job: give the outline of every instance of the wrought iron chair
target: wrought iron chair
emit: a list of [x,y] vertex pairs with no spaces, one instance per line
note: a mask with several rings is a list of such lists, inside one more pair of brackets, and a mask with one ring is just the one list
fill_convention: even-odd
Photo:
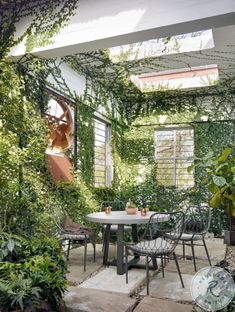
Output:
[[131,251],[136,255],[145,256],[146,260],[146,271],[147,291],[147,295],[149,295],[149,262],[153,259],[161,258],[162,273],[164,278],[164,269],[165,259],[169,259],[172,255],[175,262],[176,266],[181,282],[183,289],[184,285],[180,270],[178,263],[177,257],[174,250],[180,238],[183,231],[184,225],[184,216],[183,212],[158,213],[158,212],[151,216],[146,229],[142,237],[139,242],[134,244],[124,243],[125,247],[125,261],[126,279],[126,283],[128,283],[128,252]]
[[56,226],[57,232],[59,239],[62,243],[67,242],[67,260],[69,259],[69,255],[72,244],[75,243],[84,246],[84,272],[86,271],[87,249],[87,244],[91,242],[93,246],[93,255],[94,263],[96,260],[96,237],[95,233],[92,229],[84,227],[72,221],[65,210],[61,208],[60,214],[57,207],[53,206],[54,207],[50,207],[51,215]]
[[[180,242],[182,242],[183,248],[183,257],[185,260],[185,245],[191,246],[193,262],[194,264],[194,268],[195,272],[197,271],[196,264],[195,251],[194,246],[204,246],[205,250],[208,260],[210,266],[211,266],[211,262],[206,244],[205,237],[210,227],[211,219],[211,207],[207,204],[203,204],[196,206],[192,206],[188,208],[185,213],[185,223],[184,230],[180,238]],[[202,244],[197,242],[202,241]]]

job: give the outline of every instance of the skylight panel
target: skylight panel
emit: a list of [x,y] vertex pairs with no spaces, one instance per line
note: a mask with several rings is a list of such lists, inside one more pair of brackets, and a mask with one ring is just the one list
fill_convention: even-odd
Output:
[[154,72],[146,74],[138,75],[133,75],[130,77],[132,82],[143,92],[148,92],[169,90],[180,89],[185,89],[199,87],[204,87],[213,85],[217,84],[219,78],[217,65],[213,64],[214,65],[200,66],[195,67],[179,69],[170,71],[166,71]]
[[188,33],[175,36],[157,39],[125,45],[114,47],[109,49],[109,53],[110,57],[113,62],[119,62],[122,60],[129,60],[129,61],[151,57],[155,57],[165,55],[196,51],[213,48],[214,46],[213,34],[211,29],[207,30],[201,31],[196,32]]

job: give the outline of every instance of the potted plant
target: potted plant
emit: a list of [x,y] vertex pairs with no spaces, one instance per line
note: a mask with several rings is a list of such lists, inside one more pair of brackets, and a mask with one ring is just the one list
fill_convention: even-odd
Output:
[[126,204],[126,210],[127,214],[136,214],[138,210],[135,203],[131,200],[129,199],[127,203]]
[[235,146],[231,147],[227,147],[219,156],[214,156],[213,152],[210,152],[202,158],[190,157],[191,160],[194,160],[195,164],[191,166],[187,169],[192,171],[192,168],[198,167],[206,169],[206,176],[204,180],[203,179],[203,184],[207,186],[209,191],[213,194],[210,200],[210,206],[215,209],[218,205],[222,206],[227,214],[228,218],[228,230],[225,231],[225,243],[231,245],[235,245]]

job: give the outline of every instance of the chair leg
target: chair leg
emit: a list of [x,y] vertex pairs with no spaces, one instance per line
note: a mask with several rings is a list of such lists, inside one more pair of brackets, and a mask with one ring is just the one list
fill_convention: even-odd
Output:
[[167,263],[167,259],[166,256],[162,257],[164,258],[164,265],[165,267]]
[[211,266],[211,262],[208,251],[205,240],[204,238],[202,239],[203,243],[206,253],[209,263],[210,267]]
[[193,260],[195,273],[197,271],[196,264],[195,254],[193,240],[191,240],[191,245]]
[[164,265],[163,256],[161,256],[161,263],[162,275],[163,279],[165,277],[164,270]]
[[104,231],[105,233],[104,228],[102,228],[102,254],[104,251],[104,242],[105,244],[104,237]]
[[149,296],[149,259],[147,255],[146,258],[146,284],[147,292],[147,296]]
[[95,238],[93,245],[93,258],[95,264],[96,261],[96,240]]
[[175,261],[176,267],[181,281],[182,287],[183,289],[184,287],[184,285],[181,273],[179,266],[177,257],[175,253],[176,252],[173,252],[173,256]]
[[157,259],[155,257],[151,257],[152,262],[154,270],[158,269]]
[[69,239],[68,243],[67,254],[67,261],[69,259],[69,255],[71,242]]
[[86,266],[87,252],[87,240],[85,240],[84,245],[84,273],[86,270]]
[[125,271],[126,275],[126,284],[128,284],[128,250],[126,246],[125,249],[125,269],[126,273]]
[[186,242],[182,241],[183,251],[183,260],[185,260],[185,243]]

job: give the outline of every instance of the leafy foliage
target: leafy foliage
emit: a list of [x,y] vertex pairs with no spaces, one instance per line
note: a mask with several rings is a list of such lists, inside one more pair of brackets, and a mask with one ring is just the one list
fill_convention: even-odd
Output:
[[[58,33],[61,27],[65,26],[77,8],[78,0],[69,1],[67,0],[55,0],[51,1],[43,0],[27,0],[13,1],[11,0],[6,2],[2,1],[0,4],[0,26],[1,30],[0,41],[1,50],[0,53],[0,58],[5,57],[11,48],[20,42],[27,36],[27,47],[28,53],[34,47],[43,46],[52,42],[51,38]],[[25,30],[15,38],[16,28],[17,22],[27,17],[30,22]]]
[[[45,173],[45,149],[47,142],[47,128],[38,111],[24,96],[24,84],[22,79],[16,73],[13,66],[7,61],[1,60],[0,63],[1,76],[0,81],[0,89],[1,103],[0,107],[1,115],[0,138],[1,179],[0,180],[1,185],[0,198],[2,219],[1,224],[2,227],[20,227],[19,217],[24,223],[26,220],[30,223],[32,219],[23,217],[22,214],[26,214],[33,208],[35,200],[33,197],[32,190],[38,187],[38,178]],[[41,188],[37,192],[42,193]]]
[[16,237],[9,239],[9,235],[5,233],[1,233],[1,244],[8,247],[8,252],[3,255],[0,264],[0,307],[2,311],[10,311],[14,308],[20,308],[25,311],[38,311],[39,307],[44,303],[48,303],[54,308],[58,307],[62,301],[62,295],[66,288],[67,284],[65,277],[65,263],[61,248],[55,239],[39,237],[26,240],[21,237]]
[[0,261],[4,260],[2,259],[7,259],[9,255],[12,257],[12,253],[16,251],[17,247],[21,247],[21,243],[19,238],[18,237],[11,234],[9,234],[5,232],[0,232],[0,248],[1,246],[0,253]]
[[[85,222],[85,216],[88,212],[98,209],[100,201],[117,197],[126,201],[129,197],[140,206],[156,207],[161,210],[177,209],[188,203],[208,200],[206,189],[200,186],[200,180],[203,176],[203,171],[198,168],[195,173],[196,187],[191,190],[183,190],[161,187],[156,180],[156,171],[154,155],[154,127],[177,123],[191,123],[195,131],[195,155],[200,158],[210,148],[221,151],[225,146],[225,140],[231,141],[234,125],[225,121],[232,118],[234,110],[234,78],[226,76],[218,86],[196,89],[198,90],[141,93],[130,80],[130,75],[142,71],[169,69],[167,57],[159,59],[150,58],[129,61],[125,58],[114,64],[109,57],[109,52],[105,50],[86,53],[66,57],[61,60],[44,60],[27,55],[14,65],[2,60],[0,64],[1,76],[0,83],[1,113],[2,127],[0,127],[0,168],[3,173],[0,178],[1,194],[0,198],[2,221],[0,226],[31,234],[42,231],[42,223],[49,232],[51,222],[47,208],[52,202],[65,207],[78,222]],[[2,56],[7,54],[9,48],[28,35],[28,48],[49,43],[54,34],[68,22],[68,18],[76,11],[78,1],[57,0],[53,1],[31,1],[20,0],[14,6],[12,0],[0,5],[2,31],[0,39],[2,43]],[[47,129],[41,118],[46,111],[49,96],[46,87],[47,83],[61,94],[66,94],[78,108],[79,112],[77,121],[78,153],[78,162],[73,184],[63,183],[57,186],[51,180],[45,164],[45,148],[47,144]],[[113,188],[103,190],[93,189],[94,147],[94,136],[93,115],[100,107],[104,108],[112,123],[112,151],[114,168],[113,173]],[[86,89],[83,96],[79,97],[67,86],[60,67],[64,63],[71,65],[73,69],[86,78]],[[14,38],[15,26],[19,19],[29,15],[33,16],[32,21],[25,33],[16,40]],[[223,59],[225,63],[230,61],[231,53],[224,54],[217,51],[217,57]],[[215,55],[202,52],[199,57],[214,60]],[[217,122],[200,122],[205,115],[211,120],[221,120]],[[57,86],[51,84],[45,81],[51,74]],[[160,118],[163,114],[167,117],[165,124],[160,124]],[[182,59],[176,56],[174,62],[185,65]],[[181,58],[188,58],[186,54]]]
[[218,156],[214,156],[213,152],[210,152],[202,158],[194,158],[196,164],[192,167],[203,168],[206,172],[206,176],[203,182],[208,187],[209,191],[213,194],[210,203],[211,207],[216,208],[219,204],[224,207],[227,213],[230,218],[235,216],[235,164],[234,147],[228,147]]
[[84,181],[88,185],[93,185],[93,175],[94,153],[94,120],[93,122],[94,111],[91,107],[84,105],[84,102],[78,99],[77,104],[79,113],[78,115],[77,124],[78,130],[77,128],[77,133],[79,145],[78,154],[78,169]]
[[[199,204],[205,202],[209,202],[210,196],[206,186],[200,182],[206,177],[204,168],[195,168],[195,187],[187,189],[181,189],[174,187],[165,187],[158,184],[156,173],[156,166],[154,156],[154,125],[160,116],[157,115],[146,117],[139,117],[130,129],[126,129],[121,136],[116,135],[113,148],[114,154],[115,190],[116,188],[115,196],[125,201],[130,197],[140,207],[148,206],[152,209],[157,209],[160,211],[167,211],[177,209],[181,209],[190,205]],[[186,123],[188,122],[194,130],[194,152],[197,158],[201,157],[211,149],[216,153],[222,152],[229,142],[233,145],[234,137],[234,127],[232,122],[193,122],[192,115],[183,114],[180,116],[176,115],[167,115],[167,124],[174,124],[180,118]],[[221,235],[223,229],[227,228],[227,218],[222,207],[217,207],[219,208],[212,211],[211,231],[217,235]],[[157,126],[164,127],[164,123]]]

